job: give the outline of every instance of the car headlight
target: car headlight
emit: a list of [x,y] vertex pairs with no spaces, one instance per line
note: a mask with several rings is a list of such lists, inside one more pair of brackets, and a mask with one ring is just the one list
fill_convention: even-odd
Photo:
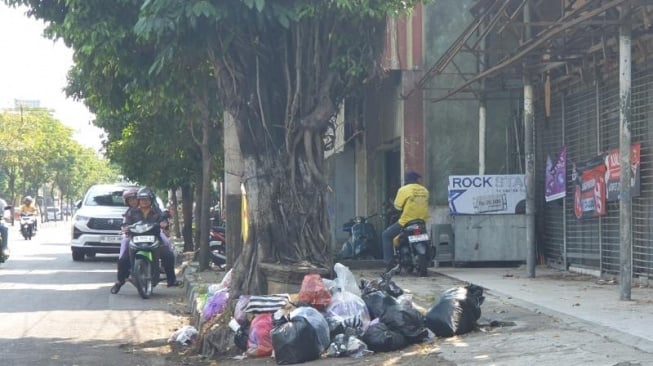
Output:
[[76,215],[74,218],[74,221],[89,221],[90,219],[90,217],[80,215]]

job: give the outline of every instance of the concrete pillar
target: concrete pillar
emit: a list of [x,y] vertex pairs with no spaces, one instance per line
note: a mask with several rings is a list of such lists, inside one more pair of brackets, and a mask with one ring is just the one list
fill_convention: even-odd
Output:
[[[428,177],[427,169],[425,161],[425,136],[423,102],[423,93],[421,89],[417,88],[403,102],[403,131],[402,148],[403,162],[402,173],[408,170],[413,170],[420,173],[424,178]],[[407,93],[412,88],[421,77],[422,73],[418,71],[402,71],[402,82],[403,92]],[[423,182],[426,183],[426,178]]]

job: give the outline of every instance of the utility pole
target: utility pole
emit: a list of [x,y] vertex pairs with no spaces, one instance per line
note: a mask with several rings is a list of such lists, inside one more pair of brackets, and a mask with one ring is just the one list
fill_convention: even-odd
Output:
[[619,103],[620,129],[619,127],[620,137],[619,149],[620,159],[620,300],[631,300],[632,264],[632,236],[631,227],[632,223],[631,168],[630,154],[631,150],[631,132],[630,128],[631,110],[631,27],[628,21],[630,10],[628,5],[624,5],[621,11],[619,31],[619,72],[620,76],[619,83],[620,96]]
[[[534,108],[533,104],[534,96],[533,86],[527,71],[524,71],[524,143],[525,165],[526,205],[526,234],[527,256],[526,260],[528,277],[535,278],[536,256],[535,229],[535,186],[534,188],[535,180],[534,128]],[[528,41],[531,37],[531,30],[530,1],[527,0],[523,9],[523,15],[525,26],[524,37],[524,41]]]

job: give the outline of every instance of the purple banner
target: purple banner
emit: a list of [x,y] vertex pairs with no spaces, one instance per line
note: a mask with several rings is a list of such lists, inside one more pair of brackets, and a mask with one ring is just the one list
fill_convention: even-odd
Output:
[[561,146],[558,156],[554,164],[552,161],[550,156],[547,156],[545,178],[545,200],[548,202],[565,197],[566,191],[566,146]]

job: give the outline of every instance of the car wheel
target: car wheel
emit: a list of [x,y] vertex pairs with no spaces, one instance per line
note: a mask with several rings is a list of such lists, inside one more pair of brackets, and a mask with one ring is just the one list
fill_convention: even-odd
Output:
[[86,252],[85,255],[87,258],[94,258],[96,257],[96,253],[94,252]]
[[78,248],[72,248],[72,257],[73,261],[83,261],[85,256],[85,252]]

